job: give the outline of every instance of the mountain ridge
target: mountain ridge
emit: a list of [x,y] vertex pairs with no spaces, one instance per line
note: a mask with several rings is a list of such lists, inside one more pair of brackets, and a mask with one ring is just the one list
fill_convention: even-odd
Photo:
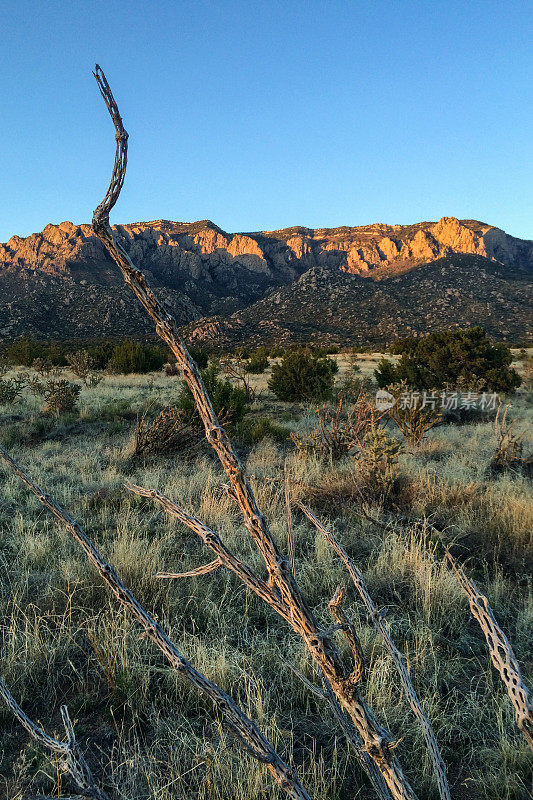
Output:
[[[303,335],[305,315],[295,299],[299,289],[306,297],[311,328],[318,318],[328,337],[332,335],[322,310],[327,306],[327,289],[314,299],[308,289],[315,274],[335,292],[340,315],[346,310],[345,338],[365,333],[354,323],[358,295],[365,296],[370,316],[384,313],[379,293],[385,291],[392,311],[401,300],[390,281],[404,276],[405,287],[410,286],[408,276],[435,262],[444,260],[449,266],[447,277],[434,277],[431,290],[417,298],[410,289],[409,307],[396,311],[400,329],[422,330],[435,325],[431,305],[439,307],[442,292],[461,291],[475,303],[465,324],[485,324],[499,338],[528,335],[529,324],[523,306],[533,272],[533,241],[519,239],[483,222],[445,217],[436,222],[421,222],[406,226],[377,223],[364,226],[328,228],[291,227],[272,231],[228,233],[208,219],[187,223],[162,219],[114,226],[115,234],[133,259],[146,273],[162,301],[188,333],[212,345],[213,319],[227,319],[226,329],[239,328],[239,316],[246,318],[246,308],[267,315],[265,322],[283,326],[283,338]],[[66,221],[25,237],[14,236],[0,246],[0,342],[25,334],[43,338],[87,338],[100,336],[151,335],[151,325],[129,294],[116,267],[89,225],[76,225]],[[464,301],[445,315],[446,324],[457,325],[466,308]],[[498,292],[504,300],[497,325]],[[460,255],[484,260],[482,269],[479,261],[457,260]],[[298,332],[289,319],[291,312],[300,325]],[[198,332],[199,325],[207,326],[204,337]],[[390,319],[390,334],[399,327]],[[358,280],[341,282],[342,274]],[[472,277],[467,274],[474,264],[477,270]],[[380,326],[373,318],[369,330]]]

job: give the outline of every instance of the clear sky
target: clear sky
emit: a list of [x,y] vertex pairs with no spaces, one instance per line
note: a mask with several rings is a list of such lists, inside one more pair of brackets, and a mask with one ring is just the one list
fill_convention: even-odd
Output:
[[88,222],[108,183],[114,152],[113,129],[91,73],[95,60],[105,69],[130,135],[130,156],[126,183],[111,222],[129,222],[162,218],[185,221],[209,218],[227,231],[249,231],[301,225],[312,227],[413,222],[449,216],[480,219],[522,237],[533,238],[533,2],[457,0],[218,0],[186,2],[4,0],[1,7],[0,241],[42,229],[49,222]]

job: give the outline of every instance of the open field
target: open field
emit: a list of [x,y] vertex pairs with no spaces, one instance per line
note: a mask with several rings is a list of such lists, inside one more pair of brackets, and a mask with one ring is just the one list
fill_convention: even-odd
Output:
[[[411,677],[440,744],[455,800],[525,800],[531,793],[531,752],[515,725],[512,705],[491,663],[484,638],[451,571],[445,566],[427,529],[394,523],[394,513],[427,518],[444,531],[487,596],[516,653],[529,687],[533,685],[533,509],[530,479],[512,471],[494,477],[488,469],[496,444],[492,421],[434,427],[417,449],[405,445],[399,459],[398,488],[393,509],[370,504],[367,510],[388,524],[384,531],[360,516],[356,461],[348,456],[335,463],[300,454],[287,437],[291,431],[309,432],[315,424],[313,405],[280,403],[267,389],[268,373],[251,377],[257,395],[250,418],[269,418],[287,430],[272,439],[236,441],[260,504],[283,550],[286,546],[286,516],[282,486],[271,480],[285,473],[295,480],[294,493],[330,524],[366,577],[368,587],[408,665]],[[284,622],[223,569],[199,578],[165,581],[152,576],[158,570],[187,571],[209,560],[192,534],[150,502],[125,491],[127,481],[163,491],[221,533],[228,546],[261,572],[259,559],[245,536],[235,507],[223,490],[225,475],[206,444],[187,457],[180,453],[139,461],[131,458],[136,417],[176,403],[181,379],[157,374],[142,376],[106,376],[98,386],[81,390],[78,414],[42,417],[42,399],[25,392],[17,404],[0,407],[0,444],[84,527],[132,591],[165,628],[194,665],[236,698],[298,772],[311,797],[343,800],[373,797],[328,707],[309,692],[291,668],[317,681],[309,655]],[[0,673],[23,708],[46,727],[60,733],[59,705],[68,704],[82,746],[112,798],[128,800],[263,800],[280,796],[262,766],[240,751],[207,702],[177,676],[109,594],[77,545],[5,467],[0,465],[1,650]],[[340,562],[308,522],[294,512],[297,577],[321,621],[330,626],[327,604],[339,584],[347,586],[346,608],[355,621],[368,667],[363,693],[377,716],[400,741],[397,751],[421,800],[438,797],[422,735],[402,694],[397,675]],[[1,746],[0,797],[15,800],[40,792],[56,792],[56,766],[0,705]],[[514,397],[511,411],[529,454],[533,435],[533,397],[524,388]],[[370,377],[380,355],[359,357],[362,377]],[[339,356],[339,384],[349,372],[349,359]],[[66,780],[59,778],[63,795],[70,791]]]

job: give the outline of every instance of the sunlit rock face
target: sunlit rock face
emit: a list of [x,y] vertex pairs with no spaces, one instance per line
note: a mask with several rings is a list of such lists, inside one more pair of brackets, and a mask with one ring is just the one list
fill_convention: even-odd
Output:
[[[533,263],[533,242],[513,238],[500,229],[475,221],[444,217],[437,222],[423,222],[408,226],[377,224],[365,226],[315,229],[295,227],[275,231],[228,233],[207,219],[192,224],[161,220],[114,226],[115,234],[131,257],[144,271],[180,324],[211,315],[229,315],[298,280],[308,270],[323,269],[381,281],[453,254],[470,254],[482,257],[505,269],[530,274]],[[150,325],[129,296],[119,272],[89,225],[66,221],[25,237],[14,236],[0,247],[0,341],[24,333],[48,337],[102,336],[149,332]]]

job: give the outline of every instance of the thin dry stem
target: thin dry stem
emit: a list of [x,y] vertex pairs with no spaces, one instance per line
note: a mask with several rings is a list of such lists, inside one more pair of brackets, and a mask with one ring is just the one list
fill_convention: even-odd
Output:
[[39,726],[30,719],[16,702],[2,679],[0,679],[0,694],[14,715],[22,726],[37,742],[49,750],[61,756],[61,766],[69,775],[79,796],[96,800],[109,800],[108,796],[97,786],[90,769],[77,743],[72,723],[65,705],[61,706],[61,715],[66,734],[66,741],[60,741],[50,736]]
[[362,574],[331,531],[303,504],[298,501],[297,505],[314,526],[319,530],[346,566],[354,584],[358,591],[369,614],[381,635],[384,643],[391,656],[398,671],[408,701],[422,728],[428,749],[430,753],[437,782],[440,796],[444,800],[450,800],[450,793],[446,773],[446,769],[430,722],[422,708],[413,686],[403,657],[393,642],[383,619],[372,599],[368,591]]
[[178,649],[158,623],[152,618],[135,597],[123,584],[112,565],[107,563],[80,525],[69,516],[53,498],[42,490],[1,446],[0,456],[21,479],[46,508],[63,524],[82,548],[116,598],[140,624],[145,634],[164,654],[172,666],[177,671],[190,683],[212,700],[222,714],[242,745],[258,760],[265,764],[280,787],[294,800],[310,800],[307,794],[301,786],[293,770],[285,763],[251,720],[247,717],[234,700],[215,684],[194,668]]

